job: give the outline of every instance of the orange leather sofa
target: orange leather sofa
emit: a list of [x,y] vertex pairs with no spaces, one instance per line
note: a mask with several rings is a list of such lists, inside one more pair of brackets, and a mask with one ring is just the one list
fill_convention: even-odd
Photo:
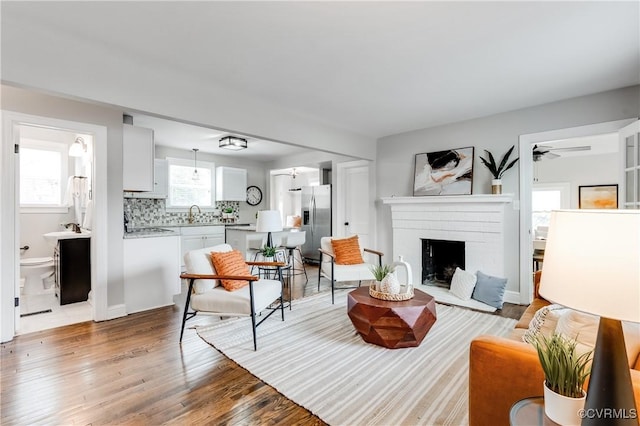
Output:
[[[473,340],[470,347],[469,391],[469,426],[490,426],[509,425],[509,413],[512,405],[522,399],[534,396],[542,396],[544,376],[535,347],[520,340],[524,330],[528,329],[530,322],[537,310],[550,303],[537,295],[537,289],[539,274],[535,278],[534,300],[523,314],[510,337],[480,336]],[[640,354],[630,370],[637,409],[640,409]]]

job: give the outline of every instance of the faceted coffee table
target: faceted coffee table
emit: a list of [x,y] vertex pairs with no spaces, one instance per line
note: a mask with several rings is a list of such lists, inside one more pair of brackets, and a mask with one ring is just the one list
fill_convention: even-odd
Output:
[[366,342],[375,344],[389,348],[398,348],[418,346],[436,321],[436,305],[433,297],[419,290],[414,289],[414,298],[404,301],[387,301],[374,298],[369,295],[369,287],[360,287],[348,294],[348,315],[356,329]]

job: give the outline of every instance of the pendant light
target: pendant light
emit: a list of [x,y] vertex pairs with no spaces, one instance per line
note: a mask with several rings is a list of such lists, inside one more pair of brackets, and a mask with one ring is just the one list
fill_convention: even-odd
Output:
[[196,148],[191,149],[194,151],[194,171],[192,175],[192,180],[197,181],[200,179],[197,168],[197,152],[200,150]]

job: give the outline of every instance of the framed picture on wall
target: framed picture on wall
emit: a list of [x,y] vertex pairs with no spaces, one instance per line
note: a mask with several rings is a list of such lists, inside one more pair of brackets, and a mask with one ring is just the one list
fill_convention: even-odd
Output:
[[618,184],[612,184],[610,185],[601,185],[579,186],[579,209],[618,209]]
[[442,195],[471,195],[472,189],[474,147],[456,149],[416,154],[415,159],[413,196]]

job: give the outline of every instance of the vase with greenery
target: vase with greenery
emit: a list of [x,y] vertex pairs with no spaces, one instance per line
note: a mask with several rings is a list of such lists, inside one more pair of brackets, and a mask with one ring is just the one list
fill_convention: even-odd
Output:
[[544,390],[545,412],[550,419],[560,424],[580,424],[579,412],[584,406],[586,394],[583,389],[584,383],[590,372],[591,351],[578,355],[576,351],[577,342],[560,334],[555,333],[549,337],[540,334],[535,338],[533,343],[536,348],[545,377]]
[[504,173],[515,165],[519,158],[514,159],[513,161],[509,162],[509,158],[515,148],[514,144],[503,156],[499,164],[495,160],[491,152],[486,149],[487,158],[480,157],[480,159],[484,165],[488,168],[493,177],[492,184],[492,194],[498,194],[502,193],[502,184],[501,180]]
[[400,284],[397,278],[393,273],[395,269],[393,265],[382,265],[378,266],[372,266],[371,271],[376,281],[376,289],[381,292],[392,294],[398,294],[400,291]]

